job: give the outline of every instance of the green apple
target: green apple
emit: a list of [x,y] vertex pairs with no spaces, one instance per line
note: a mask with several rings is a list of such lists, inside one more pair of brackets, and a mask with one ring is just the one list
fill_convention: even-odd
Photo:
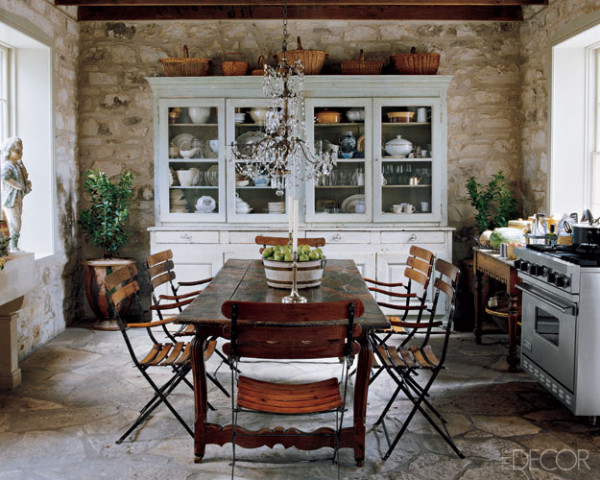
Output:
[[303,253],[299,255],[298,259],[300,262],[304,262],[309,260],[309,255]]
[[273,254],[273,260],[276,261],[283,261],[283,255],[280,253],[278,252]]
[[292,262],[293,260],[293,255],[290,253],[286,253],[283,260],[287,262]]
[[320,259],[320,254],[316,250],[312,250],[308,255],[311,260],[316,260]]

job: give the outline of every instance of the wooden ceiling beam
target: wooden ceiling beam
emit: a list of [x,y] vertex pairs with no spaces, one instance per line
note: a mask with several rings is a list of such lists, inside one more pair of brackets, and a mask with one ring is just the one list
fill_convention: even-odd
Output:
[[[292,6],[288,8],[288,18],[299,20],[421,20],[436,21],[440,20],[453,21],[523,21],[521,6],[367,6],[324,6]],[[87,7],[79,6],[78,11],[78,21],[125,21],[146,20],[150,21],[169,20],[265,20],[282,18],[281,8],[265,6],[241,7],[155,6],[139,6],[111,7],[107,6]]]
[[[288,6],[311,6],[315,5],[324,6],[493,6],[497,7],[504,6],[542,5],[548,4],[548,0],[288,0]],[[111,6],[115,7],[132,6],[194,6],[199,7],[206,6],[227,7],[231,6],[250,7],[273,7],[282,5],[281,0],[55,0],[55,5],[66,6]]]

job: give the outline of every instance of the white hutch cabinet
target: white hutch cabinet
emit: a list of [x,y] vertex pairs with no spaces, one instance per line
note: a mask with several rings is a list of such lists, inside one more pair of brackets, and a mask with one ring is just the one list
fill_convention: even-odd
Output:
[[[387,281],[401,280],[410,244],[417,244],[432,251],[441,258],[451,259],[451,228],[447,227],[447,124],[446,93],[451,77],[445,76],[305,76],[306,141],[317,150],[339,151],[337,166],[330,175],[295,186],[300,203],[300,234],[310,237],[323,236],[327,242],[324,251],[328,258],[353,258],[364,275]],[[230,159],[230,144],[252,142],[262,131],[260,109],[266,107],[267,101],[262,92],[262,77],[242,77],[148,78],[154,97],[154,131],[156,210],[156,225],[151,228],[151,252],[172,248],[180,280],[189,280],[214,275],[228,258],[258,258],[258,247],[253,243],[256,234],[287,236],[288,224],[285,185],[276,186],[277,178],[247,178],[236,175],[235,166]],[[399,136],[411,142],[414,150],[408,156],[390,155],[385,148],[386,142]],[[411,122],[398,121],[412,114],[399,112],[413,112]]]

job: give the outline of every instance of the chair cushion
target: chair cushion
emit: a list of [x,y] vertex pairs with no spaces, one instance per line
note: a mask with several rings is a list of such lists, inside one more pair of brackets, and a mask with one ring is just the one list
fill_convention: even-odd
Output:
[[276,383],[259,380],[240,375],[238,383],[238,394],[237,403],[238,407],[261,412],[292,414],[314,413],[328,411],[341,407],[343,404],[337,378],[332,378],[322,381],[303,384],[296,384]]

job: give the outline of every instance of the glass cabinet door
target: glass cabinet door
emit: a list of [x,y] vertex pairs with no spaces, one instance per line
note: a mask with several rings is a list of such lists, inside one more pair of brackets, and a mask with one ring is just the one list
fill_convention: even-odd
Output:
[[436,155],[440,140],[435,123],[431,120],[436,118],[439,105],[436,100],[412,98],[413,99],[375,99],[374,118],[374,148],[376,159],[374,165],[374,220],[379,221],[431,221],[440,217],[440,200],[439,177],[441,168],[437,167]]
[[223,188],[225,175],[224,166],[224,102],[217,100],[173,100],[165,99],[159,101],[160,133],[158,176],[157,183],[161,193],[159,197],[161,217],[173,221],[225,221],[225,197]]
[[323,153],[330,154],[336,157],[337,164],[330,174],[314,179],[308,179],[306,183],[306,220],[319,222],[352,221],[367,221],[371,219],[371,178],[372,150],[371,127],[372,109],[370,100],[349,98],[345,99],[306,99],[306,109],[307,143],[312,147],[317,158]]
[[[284,175],[278,175],[248,174],[243,171],[246,164],[252,164],[251,149],[252,144],[259,142],[265,135],[264,121],[268,108],[268,99],[242,99],[227,101],[227,109],[228,167],[227,184],[228,220],[235,222],[254,222],[258,221],[288,223],[286,199],[286,183]],[[246,156],[243,160],[236,159],[231,147],[232,143],[236,145],[237,151]]]

